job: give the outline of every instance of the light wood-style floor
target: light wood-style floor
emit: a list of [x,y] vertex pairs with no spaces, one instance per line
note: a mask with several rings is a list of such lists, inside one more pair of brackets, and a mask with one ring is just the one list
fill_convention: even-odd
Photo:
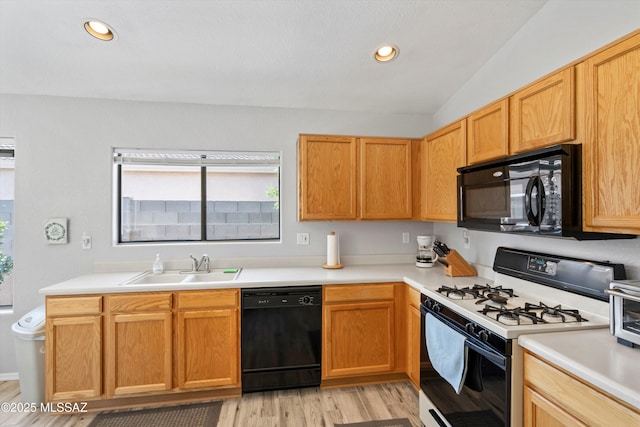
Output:
[[[307,388],[270,392],[245,394],[242,398],[225,399],[217,427],[314,427],[319,426],[331,427],[336,423],[350,423],[397,418],[409,418],[415,427],[421,426],[418,411],[418,394],[408,382],[395,383],[324,390],[317,388]],[[44,427],[86,427],[95,418],[95,413],[68,415],[53,415],[46,413],[6,413],[0,411],[0,427],[25,427],[29,426]],[[20,393],[18,381],[0,381],[0,403],[9,402],[20,402]]]

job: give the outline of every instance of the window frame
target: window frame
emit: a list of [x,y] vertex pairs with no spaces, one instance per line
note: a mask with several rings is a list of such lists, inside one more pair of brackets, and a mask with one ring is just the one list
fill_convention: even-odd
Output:
[[[15,174],[16,149],[15,144],[15,139],[12,137],[0,137],[0,158],[4,158],[11,159],[14,163],[14,167],[13,210],[12,214],[13,216],[13,223],[10,223],[13,227],[12,245],[15,241],[15,203],[16,199]],[[14,254],[13,251],[8,255],[13,265],[9,273],[4,273],[5,279],[3,283],[0,286],[10,286],[10,293],[11,301],[7,304],[0,304],[0,310],[13,309],[15,298],[15,283],[12,274],[15,270],[15,260],[12,259]],[[7,284],[7,278],[11,279]],[[2,242],[3,245],[6,242]]]
[[[207,224],[207,168],[214,164],[205,164],[199,165],[188,163],[181,166],[188,166],[199,167],[200,181],[200,239],[182,240],[143,240],[127,241],[123,240],[123,213],[122,168],[124,164],[145,164],[144,162],[137,163],[133,162],[120,162],[116,160],[120,153],[148,153],[174,155],[186,154],[207,155],[219,155],[223,153],[255,155],[273,156],[277,158],[277,172],[278,198],[273,202],[281,205],[281,195],[280,190],[282,182],[282,152],[275,150],[266,151],[220,150],[172,150],[112,148],[113,166],[115,171],[113,184],[114,188],[115,202],[114,242],[116,246],[171,244],[233,243],[261,243],[265,242],[274,243],[280,243],[282,238],[282,213],[278,207],[278,230],[277,237],[222,239],[207,239]],[[162,166],[160,162],[155,163],[151,162],[146,164],[151,164]],[[242,162],[237,163],[244,166]],[[178,167],[180,164],[173,165]]]

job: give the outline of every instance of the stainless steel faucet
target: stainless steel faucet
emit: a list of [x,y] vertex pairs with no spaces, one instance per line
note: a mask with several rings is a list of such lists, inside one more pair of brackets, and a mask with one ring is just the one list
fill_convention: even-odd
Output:
[[192,264],[191,272],[195,273],[196,272],[205,272],[210,273],[210,260],[207,254],[204,254],[199,261],[194,256],[190,254],[189,257],[191,258]]

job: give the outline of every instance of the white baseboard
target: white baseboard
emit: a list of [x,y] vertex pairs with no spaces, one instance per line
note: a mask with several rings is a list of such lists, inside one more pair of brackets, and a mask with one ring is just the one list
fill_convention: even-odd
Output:
[[5,381],[18,380],[18,372],[13,372],[15,373],[0,373],[0,381]]

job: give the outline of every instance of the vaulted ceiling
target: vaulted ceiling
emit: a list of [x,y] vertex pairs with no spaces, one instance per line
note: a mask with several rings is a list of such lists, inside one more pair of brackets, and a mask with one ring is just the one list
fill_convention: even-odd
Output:
[[[258,106],[426,114],[434,112],[543,6],[545,0],[0,0],[0,93],[26,94],[243,106]],[[109,24],[115,30],[116,38],[108,42],[95,39],[86,32],[83,25],[88,18],[96,18]],[[398,46],[400,55],[389,63],[377,63],[373,58],[374,50],[387,42]]]

